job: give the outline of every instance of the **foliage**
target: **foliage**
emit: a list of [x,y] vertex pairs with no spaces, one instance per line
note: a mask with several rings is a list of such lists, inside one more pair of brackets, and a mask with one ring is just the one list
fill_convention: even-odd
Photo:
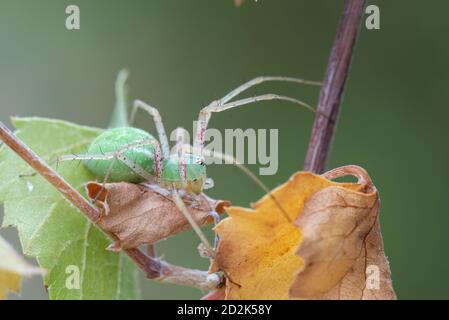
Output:
[[[213,268],[222,267],[233,281],[227,281],[226,292],[226,299],[279,299],[302,298],[325,299],[394,299],[395,295],[391,283],[389,266],[383,251],[383,244],[378,221],[379,197],[368,176],[369,184],[359,183],[355,184],[337,183],[309,172],[298,172],[291,177],[289,181],[272,191],[272,195],[280,202],[289,219],[283,213],[270,196],[266,195],[250,209],[237,207],[228,208],[229,217],[216,226],[216,230],[221,239]],[[345,174],[346,169],[351,175],[355,171],[366,173],[361,167],[349,166],[333,170]],[[368,272],[373,272],[373,277],[368,279]]]
[[[4,203],[5,213],[3,226],[17,226],[24,255],[35,257],[40,266],[48,271],[45,281],[51,299],[134,299],[138,297],[137,269],[123,253],[108,252],[104,249],[111,243],[102,232],[90,222],[55,189],[39,175],[20,177],[20,175],[32,173],[28,165],[4,145],[0,150],[0,202]],[[39,118],[14,118],[13,123],[17,130],[16,134],[33,150],[48,162],[53,162],[59,155],[86,152],[88,145],[102,130],[81,126],[58,120]],[[96,178],[77,162],[59,164],[58,171],[69,183],[83,193],[85,183]],[[79,270],[79,288],[68,283],[73,268]]]

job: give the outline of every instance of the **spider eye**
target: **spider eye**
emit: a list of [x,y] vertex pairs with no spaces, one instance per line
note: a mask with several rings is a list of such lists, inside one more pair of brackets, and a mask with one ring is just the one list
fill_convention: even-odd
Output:
[[204,159],[198,159],[197,162],[199,165],[204,166],[205,164],[203,160]]

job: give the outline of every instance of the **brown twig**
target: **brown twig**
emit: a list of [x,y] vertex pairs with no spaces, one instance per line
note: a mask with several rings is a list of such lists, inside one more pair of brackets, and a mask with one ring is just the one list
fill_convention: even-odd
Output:
[[157,255],[156,247],[153,243],[152,245],[148,245],[147,248],[147,255],[151,257],[156,257]]
[[50,167],[36,154],[25,144],[16,137],[14,133],[9,130],[1,121],[0,124],[0,139],[40,174],[58,190],[71,202],[87,216],[91,220],[94,222],[98,220],[100,216],[100,212],[85,199],[77,190],[72,187],[56,172]]
[[324,172],[332,143],[336,124],[350,67],[357,36],[360,27],[366,0],[346,0],[335,39],[333,45],[329,59],[324,82],[320,92],[318,107],[305,161],[304,170],[320,173]]
[[[44,161],[0,121],[0,139],[19,156],[41,175],[59,191],[76,207],[88,218],[95,224],[101,216],[101,212],[88,201],[61,176],[50,167]],[[194,270],[172,265],[166,262],[147,255],[137,248],[125,250],[125,252],[145,274],[150,279],[165,282],[196,287],[207,291],[215,289],[219,283],[219,279],[210,276],[206,271]],[[115,241],[114,236],[102,230],[108,236]]]

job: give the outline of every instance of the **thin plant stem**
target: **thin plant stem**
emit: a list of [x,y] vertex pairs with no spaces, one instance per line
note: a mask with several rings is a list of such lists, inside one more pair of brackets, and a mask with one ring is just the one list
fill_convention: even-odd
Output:
[[346,0],[341,17],[339,25],[330,55],[323,85],[320,91],[320,95],[317,110],[305,161],[304,170],[320,173],[324,172],[327,160],[329,156],[335,132],[335,128],[349,72],[357,37],[359,31],[366,2],[366,0]]

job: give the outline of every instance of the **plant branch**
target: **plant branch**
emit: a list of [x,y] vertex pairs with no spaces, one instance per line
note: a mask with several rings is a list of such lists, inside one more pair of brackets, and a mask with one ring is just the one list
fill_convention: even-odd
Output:
[[[65,179],[44,162],[41,158],[24,143],[0,121],[0,139],[19,156],[25,161],[59,191],[68,200],[95,224],[101,217],[101,212],[81,195],[78,191],[65,181]],[[203,290],[215,290],[219,283],[219,279],[211,278],[206,271],[194,270],[172,265],[157,258],[149,256],[137,248],[124,250],[124,251],[145,274],[147,278],[159,281],[191,286],[199,288]],[[113,235],[103,230],[101,230],[113,240],[117,240]]]
[[324,172],[326,164],[330,151],[344,91],[350,68],[357,36],[360,27],[366,0],[346,0],[343,10],[339,25],[330,55],[323,85],[321,89],[317,110],[305,161],[304,170],[320,173]]

